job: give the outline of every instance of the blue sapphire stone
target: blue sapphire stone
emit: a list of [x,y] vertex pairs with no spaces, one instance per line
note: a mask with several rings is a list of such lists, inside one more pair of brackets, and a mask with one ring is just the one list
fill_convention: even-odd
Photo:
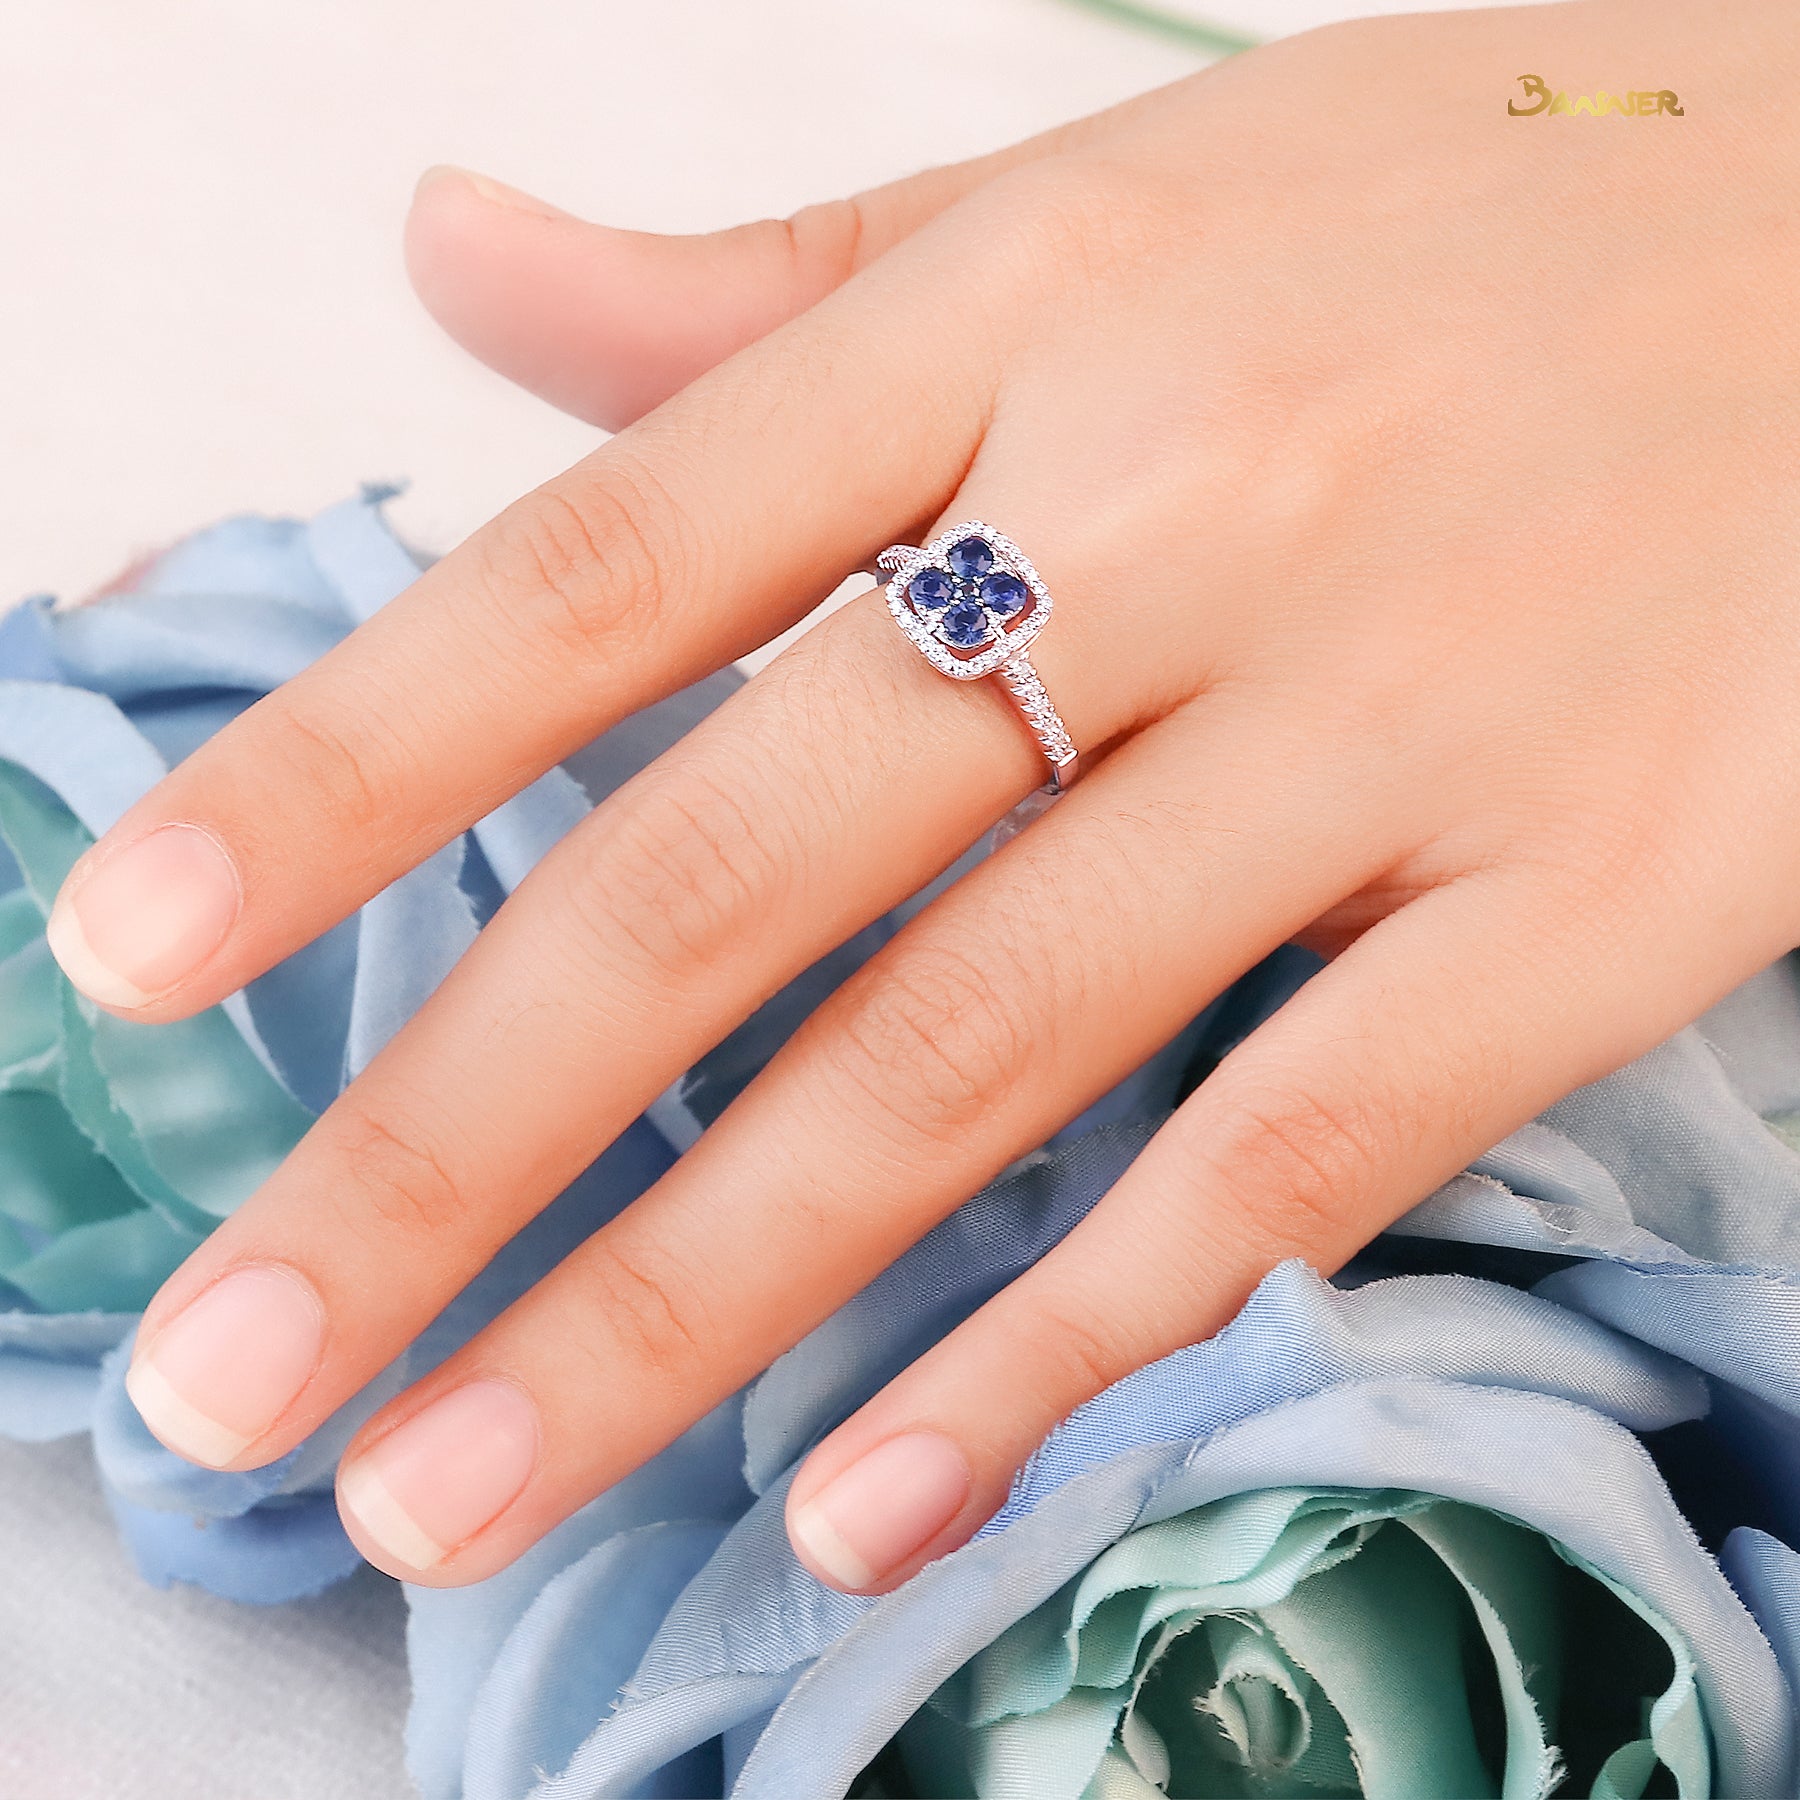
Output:
[[947,643],[957,648],[973,648],[986,642],[992,633],[989,621],[982,607],[973,600],[961,598],[943,612],[937,624],[938,635]]
[[1024,608],[1030,596],[1025,583],[1017,576],[1005,571],[996,571],[985,578],[980,585],[980,598],[986,607],[999,617],[1010,618]]
[[915,607],[927,611],[934,611],[948,605],[956,596],[956,585],[944,571],[934,568],[927,568],[914,575],[908,584],[908,596]]
[[956,575],[969,579],[979,579],[987,575],[994,567],[994,553],[987,541],[977,536],[971,536],[960,540],[951,546],[947,558],[950,568]]

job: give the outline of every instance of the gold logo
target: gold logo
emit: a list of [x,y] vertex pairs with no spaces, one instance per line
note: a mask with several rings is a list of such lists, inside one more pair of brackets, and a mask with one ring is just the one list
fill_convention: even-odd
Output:
[[1666,114],[1678,117],[1685,115],[1676,93],[1670,90],[1634,90],[1617,95],[1602,89],[1594,95],[1579,94],[1573,97],[1563,91],[1553,91],[1538,75],[1526,74],[1518,78],[1529,104],[1519,105],[1509,98],[1506,111],[1512,117],[1530,117],[1540,115],[1577,115],[1604,116],[1610,113],[1626,117],[1643,117]]

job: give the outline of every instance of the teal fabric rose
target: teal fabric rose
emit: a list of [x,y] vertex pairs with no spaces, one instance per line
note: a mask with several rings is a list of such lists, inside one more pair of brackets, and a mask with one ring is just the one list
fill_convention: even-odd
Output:
[[[1059,1595],[1005,1631],[902,1729],[898,1746],[916,1792],[1148,1798],[1152,1795],[1377,1794],[1408,1800],[1491,1793],[1497,1768],[1508,1799],[1539,1800],[1563,1787],[1604,1800],[1642,1793],[1660,1763],[1685,1794],[1708,1791],[1710,1744],[1691,1653],[1680,1631],[1628,1588],[1555,1540],[1494,1513],[1420,1493],[1274,1490],[1236,1495],[1124,1534]],[[1570,1619],[1579,1618],[1589,1654],[1567,1641]]]
[[92,837],[50,790],[16,763],[0,762],[0,839],[19,873],[19,885],[0,897],[0,1295],[43,1313],[136,1313],[207,1231],[254,1189],[302,1136],[312,1116],[283,1089],[222,1012],[215,1010],[173,1027],[153,1030],[114,1019],[80,997],[60,974],[43,940],[44,925],[56,888]]

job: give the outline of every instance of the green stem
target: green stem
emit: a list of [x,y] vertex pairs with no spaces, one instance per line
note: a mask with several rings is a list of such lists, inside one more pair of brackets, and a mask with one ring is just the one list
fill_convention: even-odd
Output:
[[1256,46],[1261,41],[1254,37],[1172,14],[1138,0],[1064,0],[1064,2],[1220,56],[1227,56]]

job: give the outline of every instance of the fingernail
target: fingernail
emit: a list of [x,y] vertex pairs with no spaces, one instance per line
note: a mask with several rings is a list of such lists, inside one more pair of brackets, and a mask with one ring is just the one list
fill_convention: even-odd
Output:
[[274,1423],[304,1387],[319,1362],[324,1340],[324,1309],[312,1287],[299,1275],[271,1264],[238,1268],[206,1289],[136,1353],[126,1379],[127,1391],[147,1426],[166,1446],[194,1462],[213,1467],[227,1465]]
[[415,190],[415,201],[431,187],[450,180],[463,182],[487,202],[542,218],[559,219],[572,216],[547,202],[481,174],[453,165],[430,166],[420,177]]
[[485,1380],[470,1383],[439,1397],[339,1471],[339,1509],[361,1527],[362,1533],[398,1564],[418,1570],[431,1569],[497,1517],[522,1491],[538,1458],[536,1410],[527,1396],[508,1382]]
[[82,993],[104,1005],[134,1010],[175,986],[218,948],[234,924],[240,907],[240,888],[234,867],[219,841],[201,827],[179,824],[164,826],[100,861],[89,874],[77,869],[58,896],[45,932],[50,949],[66,975]]
[[967,1502],[972,1474],[960,1446],[938,1433],[918,1432],[892,1438],[864,1455],[791,1514],[788,1527],[796,1548],[841,1587],[858,1591],[879,1582],[943,1530]]

